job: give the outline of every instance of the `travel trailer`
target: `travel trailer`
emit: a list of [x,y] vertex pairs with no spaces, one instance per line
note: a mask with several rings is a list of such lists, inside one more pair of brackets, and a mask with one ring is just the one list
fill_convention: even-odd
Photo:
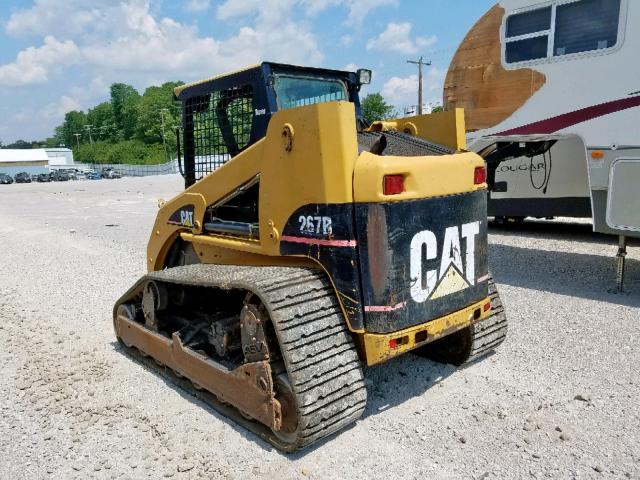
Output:
[[619,236],[618,265],[618,286],[622,288],[627,237],[640,237],[640,64],[637,59],[640,48],[640,0],[558,0],[542,2],[527,0],[503,0],[490,9],[470,30],[456,52],[445,80],[444,109],[465,108],[469,147],[485,156],[493,185],[489,205],[489,215],[500,219],[519,220],[527,216],[542,217],[567,216],[592,218],[595,231]]

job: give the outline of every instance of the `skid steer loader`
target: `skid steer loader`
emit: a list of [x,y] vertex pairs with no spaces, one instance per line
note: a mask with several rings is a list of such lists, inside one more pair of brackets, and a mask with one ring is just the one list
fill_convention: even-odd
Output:
[[371,71],[348,72],[265,63],[254,67],[176,88],[174,94],[183,107],[179,161],[187,189],[173,199],[161,204],[148,245],[148,272],[114,306],[114,328],[119,341],[148,365],[154,365],[171,378],[281,450],[294,451],[334,433],[362,416],[368,398],[363,377],[364,365],[374,365],[413,350],[438,361],[461,365],[483,356],[503,341],[508,324],[487,267],[486,183],[483,159],[463,150],[464,128],[457,113],[443,113],[430,123],[435,143],[404,133],[369,130],[362,118],[358,93]]

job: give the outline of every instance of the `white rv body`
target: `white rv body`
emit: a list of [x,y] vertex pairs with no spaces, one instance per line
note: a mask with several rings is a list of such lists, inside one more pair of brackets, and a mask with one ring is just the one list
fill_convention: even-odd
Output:
[[[557,0],[551,1],[503,0],[481,19],[464,41],[455,57],[445,84],[445,107],[461,106],[480,119],[483,111],[496,113],[492,105],[486,106],[486,97],[497,104],[513,101],[514,85],[504,80],[519,70],[523,90],[529,89],[527,83],[531,71],[531,88],[517,107],[492,116],[500,120],[489,125],[476,122],[483,127],[468,133],[469,148],[478,151],[495,142],[526,142],[552,139],[558,141],[545,156],[521,157],[503,161],[496,170],[496,182],[506,182],[506,192],[492,192],[489,213],[502,216],[592,216],[595,230],[600,232],[640,236],[640,131],[640,0]],[[483,75],[478,75],[461,57],[473,51],[474,43],[499,41],[500,65],[485,63]],[[502,70],[500,79],[513,94],[487,94],[495,68]],[[594,12],[604,12],[604,15],[589,15]],[[493,27],[500,32],[491,33]]]

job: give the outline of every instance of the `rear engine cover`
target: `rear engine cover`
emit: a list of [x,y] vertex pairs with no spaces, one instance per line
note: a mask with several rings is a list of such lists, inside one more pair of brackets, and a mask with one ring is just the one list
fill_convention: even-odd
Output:
[[355,213],[364,306],[365,329],[370,332],[387,333],[430,321],[466,307],[485,298],[488,294],[486,191],[480,191],[443,197],[388,203],[355,204]]

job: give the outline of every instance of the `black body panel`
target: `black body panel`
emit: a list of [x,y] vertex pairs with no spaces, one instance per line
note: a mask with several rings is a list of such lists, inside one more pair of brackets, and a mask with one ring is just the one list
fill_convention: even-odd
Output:
[[295,211],[287,223],[281,236],[280,251],[281,255],[304,255],[318,261],[328,273],[339,295],[348,317],[349,323],[353,330],[364,330],[364,325],[360,276],[358,261],[357,243],[354,228],[354,204],[342,204],[320,205],[314,204],[305,206]]
[[[488,296],[486,191],[471,193],[402,202],[320,205],[307,205],[297,210],[290,218],[281,236],[280,253],[284,255],[304,255],[318,261],[328,273],[347,312],[351,329],[379,333],[389,333],[427,322],[462,309]],[[446,253],[445,242],[449,247]]]
[[355,210],[366,330],[370,332],[387,333],[427,322],[459,310],[485,298],[488,293],[486,191],[428,199],[378,204],[357,204]]

